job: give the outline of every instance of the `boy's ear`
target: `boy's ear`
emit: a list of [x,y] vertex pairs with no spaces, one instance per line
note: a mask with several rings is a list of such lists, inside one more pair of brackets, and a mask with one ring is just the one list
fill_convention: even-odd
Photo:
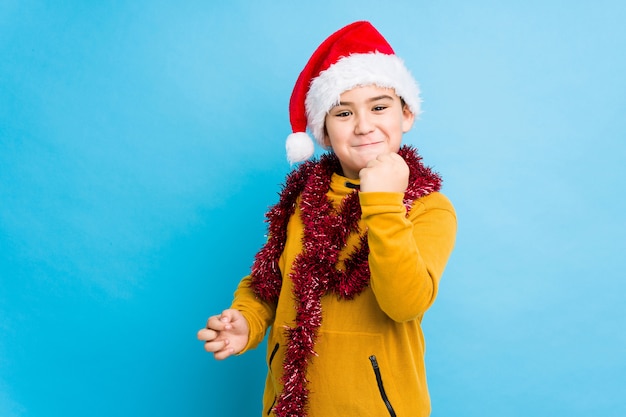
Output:
[[323,143],[324,147],[329,148],[331,148],[331,144],[330,139],[326,128],[324,125],[324,134]]
[[409,105],[404,104],[403,106],[402,113],[402,119],[403,117],[402,123],[402,127],[403,133],[405,133],[409,131],[412,127],[415,120],[415,116],[413,112],[411,112],[408,106]]

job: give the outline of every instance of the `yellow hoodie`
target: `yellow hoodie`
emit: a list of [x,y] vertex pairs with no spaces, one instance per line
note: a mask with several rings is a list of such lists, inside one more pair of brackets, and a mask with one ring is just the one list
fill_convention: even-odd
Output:
[[[316,352],[307,369],[309,394],[308,417],[360,416],[427,416],[431,413],[424,362],[425,345],[421,325],[422,317],[436,297],[439,281],[454,245],[456,230],[456,217],[452,204],[442,193],[434,192],[415,201],[407,218],[402,193],[369,192],[359,194],[362,216],[359,228],[368,231],[370,285],[352,300],[345,300],[329,294],[322,297],[322,322],[315,347]],[[249,341],[244,351],[254,348],[261,342],[269,328],[267,362],[269,367],[263,401],[263,416],[273,416],[272,408],[282,388],[281,379],[286,345],[285,326],[292,326],[296,315],[292,291],[293,285],[289,277],[294,259],[301,252],[303,227],[298,208],[289,221],[285,247],[279,262],[283,283],[277,306],[258,300],[251,287],[249,275],[239,283],[231,308],[240,310],[248,322],[250,329]],[[334,173],[328,195],[336,206],[354,189],[347,187],[345,178]],[[358,242],[358,234],[349,237],[341,258],[345,258]]]

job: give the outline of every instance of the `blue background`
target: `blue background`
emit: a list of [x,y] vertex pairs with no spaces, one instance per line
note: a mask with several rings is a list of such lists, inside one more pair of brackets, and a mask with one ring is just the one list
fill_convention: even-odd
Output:
[[425,318],[428,371],[435,416],[626,416],[625,256],[626,102],[626,3],[622,1],[431,1],[293,2],[119,1],[97,2],[3,0],[0,4],[0,411],[1,417],[106,416],[258,415],[265,370],[263,348],[224,362],[215,362],[195,338],[207,317],[227,307],[237,282],[249,269],[253,256],[264,240],[264,216],[289,168],[284,156],[284,140],[289,132],[287,103],[295,78],[316,46],[333,31],[354,20],[370,19],[389,40],[423,87],[424,114],[406,138],[445,179],[444,190],[458,209],[459,231],[457,245],[443,279],[439,299]]

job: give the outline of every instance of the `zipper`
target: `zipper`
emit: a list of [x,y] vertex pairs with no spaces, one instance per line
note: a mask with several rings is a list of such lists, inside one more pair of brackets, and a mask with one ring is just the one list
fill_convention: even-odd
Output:
[[276,398],[275,396],[274,400],[269,408],[268,408],[267,413],[268,417],[270,415],[273,409],[275,404],[276,404]]
[[[275,347],[274,347],[270,356],[268,364],[269,370],[271,373],[271,365],[277,352],[279,348],[279,343],[276,343]],[[276,398],[275,396],[274,400],[269,408],[268,408],[267,413],[268,417],[271,413],[273,408],[276,402]]]
[[389,400],[385,391],[381,374],[377,360],[375,355],[371,355],[369,359],[372,365],[375,375],[380,394],[385,405],[391,417],[396,417],[396,414]]
[[279,343],[276,343],[275,347],[274,347],[272,352],[270,356],[268,365],[271,366],[273,360],[279,348]]

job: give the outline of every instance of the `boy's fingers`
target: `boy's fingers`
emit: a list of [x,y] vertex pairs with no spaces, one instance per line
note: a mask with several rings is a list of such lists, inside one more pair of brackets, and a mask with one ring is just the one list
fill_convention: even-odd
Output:
[[223,360],[229,357],[234,353],[233,349],[229,347],[225,347],[225,348],[217,352],[214,352],[214,358],[217,360]]
[[229,320],[221,316],[214,316],[209,318],[207,322],[207,328],[219,331],[220,331],[232,328],[231,327]]
[[214,330],[205,328],[206,329],[203,329],[199,330],[197,336],[199,340],[209,341],[213,340],[217,337],[218,333]]
[[207,324],[206,327],[209,328],[213,328],[213,325],[217,322],[215,321],[219,322],[218,316],[212,316],[207,320]]
[[237,310],[232,309],[228,309],[223,311],[219,317],[221,321],[225,323],[232,322],[236,320],[236,316]]
[[229,346],[228,348],[229,343],[228,339],[224,339],[226,340],[210,341],[206,342],[204,345],[205,350],[208,352],[212,352],[216,354],[216,355],[220,353],[225,350],[230,350]]

